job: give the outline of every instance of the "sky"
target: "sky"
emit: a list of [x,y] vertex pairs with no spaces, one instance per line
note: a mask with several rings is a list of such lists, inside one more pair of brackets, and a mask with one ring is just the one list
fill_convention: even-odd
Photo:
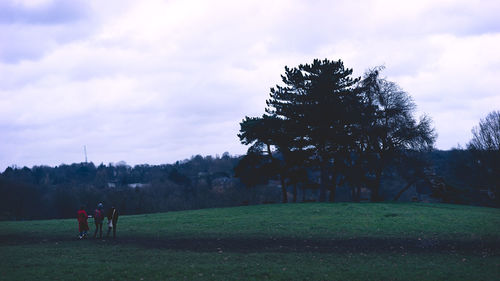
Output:
[[90,162],[107,164],[123,161],[129,164],[165,164],[189,158],[194,155],[243,155],[247,149],[238,140],[239,123],[246,116],[262,116],[271,87],[281,83],[284,66],[292,67],[318,59],[342,60],[346,67],[353,68],[355,76],[362,76],[367,69],[384,64],[383,75],[409,93],[417,105],[416,117],[426,113],[431,117],[438,136],[435,147],[445,150],[464,145],[472,138],[471,129],[491,111],[500,109],[500,1],[446,0],[392,1],[374,0],[319,1],[307,0],[244,1],[224,0],[198,1],[122,0],[0,0],[0,172],[10,166],[58,165],[85,162],[84,145]]

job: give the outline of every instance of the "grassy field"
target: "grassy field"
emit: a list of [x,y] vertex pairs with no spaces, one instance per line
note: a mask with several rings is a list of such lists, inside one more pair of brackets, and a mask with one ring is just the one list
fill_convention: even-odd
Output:
[[498,280],[500,275],[500,210],[496,209],[442,204],[341,203],[335,204],[303,203],[252,206],[177,212],[119,217],[116,239],[97,239],[77,240],[77,219],[15,222],[0,222],[0,280],[236,280],[462,280]]

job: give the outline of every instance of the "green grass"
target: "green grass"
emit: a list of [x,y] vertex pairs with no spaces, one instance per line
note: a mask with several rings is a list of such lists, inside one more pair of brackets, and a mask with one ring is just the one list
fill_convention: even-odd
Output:
[[283,204],[201,210],[130,216],[122,216],[118,223],[117,240],[77,240],[77,219],[15,222],[0,222],[0,280],[205,280],[465,280],[497,280],[500,275],[500,210],[496,209],[442,204],[354,204],[350,203],[328,204]]

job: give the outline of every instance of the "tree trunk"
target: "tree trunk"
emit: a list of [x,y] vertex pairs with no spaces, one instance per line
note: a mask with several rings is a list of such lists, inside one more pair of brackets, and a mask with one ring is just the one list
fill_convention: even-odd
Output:
[[376,176],[375,181],[372,187],[370,200],[373,202],[377,202],[381,201],[381,199],[379,195],[379,192],[381,184],[382,169],[378,168],[376,172]]
[[304,186],[302,189],[302,202],[305,202],[306,200],[306,189]]
[[297,185],[298,184],[294,183],[293,188],[293,202],[296,203],[297,201]]
[[334,203],[335,201],[336,185],[333,185],[330,190],[329,197],[329,202]]
[[333,174],[332,185],[330,189],[329,198],[329,202],[335,203],[336,188],[337,186],[336,173]]
[[[282,195],[282,202],[284,203],[288,203],[287,192],[286,184],[285,183],[285,178],[282,172],[279,174],[280,178]],[[270,144],[266,144],[268,153],[268,155],[271,161],[276,161],[276,160],[272,155],[271,147]]]
[[408,183],[404,188],[400,190],[396,196],[394,197],[393,201],[397,201],[403,193],[411,187],[418,179],[414,179]]
[[320,176],[320,187],[319,202],[325,202],[326,200],[326,192],[328,181],[328,174],[326,162],[323,160],[322,160],[320,166],[321,164],[320,171],[321,175]]
[[360,187],[358,186],[353,186],[351,189],[351,196],[353,201],[356,202],[360,202]]
[[282,193],[282,197],[283,203],[288,203],[287,195],[287,191],[285,181],[285,179],[283,175],[280,175],[281,187]]

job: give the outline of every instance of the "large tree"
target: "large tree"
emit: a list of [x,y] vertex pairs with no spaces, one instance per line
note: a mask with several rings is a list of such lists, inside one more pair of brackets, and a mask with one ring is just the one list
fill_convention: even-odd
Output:
[[364,100],[362,118],[357,131],[360,157],[361,161],[367,166],[369,185],[371,189],[371,201],[380,201],[379,192],[384,168],[393,160],[403,155],[405,151],[412,150],[422,151],[432,149],[437,136],[431,125],[431,119],[425,115],[417,121],[414,115],[416,107],[410,96],[395,83],[380,77],[380,72],[383,68],[379,67],[367,71],[360,83],[359,88],[362,92]]
[[[352,78],[352,69],[345,68],[342,61],[319,60],[315,59],[312,64],[302,64],[297,67],[291,68],[285,67],[285,73],[282,77],[283,86],[277,85],[271,89],[270,97],[267,101],[266,115],[261,118],[247,118],[241,123],[240,138],[244,144],[264,145],[271,155],[269,147],[273,145],[284,155],[285,165],[289,163],[288,159],[307,159],[309,163],[316,164],[320,171],[320,194],[319,201],[326,201],[326,193],[328,186],[332,184],[331,171],[337,156],[353,145],[354,140],[350,131],[359,115],[357,111],[359,102],[359,96],[355,88],[358,79]],[[270,129],[265,124],[270,120],[277,120],[272,126],[279,125]],[[292,165],[296,169],[296,165]]]

